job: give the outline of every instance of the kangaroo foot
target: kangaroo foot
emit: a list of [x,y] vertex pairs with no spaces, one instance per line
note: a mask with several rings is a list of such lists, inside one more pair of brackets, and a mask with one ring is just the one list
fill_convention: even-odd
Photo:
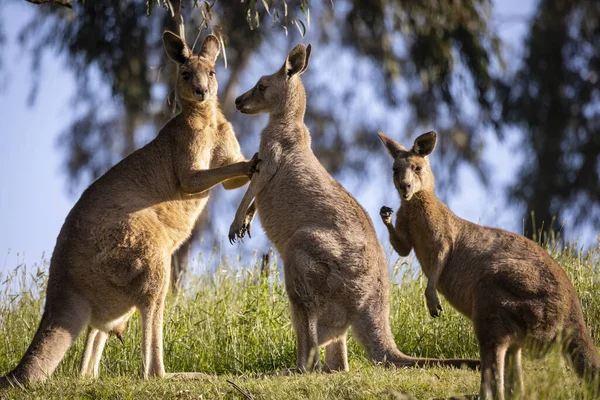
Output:
[[174,373],[166,373],[165,376],[166,379],[179,380],[204,380],[217,377],[215,375],[211,375],[206,373],[196,372],[176,372]]
[[297,368],[286,368],[280,370],[274,371],[267,373],[261,374],[260,377],[267,377],[286,376],[291,376],[293,375],[306,373],[306,371],[303,371]]

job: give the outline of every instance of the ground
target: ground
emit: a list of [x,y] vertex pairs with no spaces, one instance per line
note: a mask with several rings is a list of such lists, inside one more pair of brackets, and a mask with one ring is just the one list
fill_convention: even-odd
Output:
[[[52,378],[45,383],[23,388],[0,391],[0,399],[24,398],[189,399],[236,398],[257,399],[410,399],[451,398],[455,396],[475,394],[478,390],[480,376],[478,371],[437,368],[417,369],[389,369],[370,363],[361,348],[351,339],[349,345],[350,372],[333,374],[317,373],[289,376],[263,377],[266,373],[294,366],[295,337],[289,319],[287,297],[281,283],[280,268],[274,259],[267,278],[260,276],[258,265],[232,267],[223,260],[213,272],[190,278],[183,293],[170,296],[165,320],[165,367],[168,372],[195,371],[207,374],[196,380],[164,379],[143,380],[140,345],[141,335],[137,315],[130,323],[122,344],[115,338],[110,339],[104,354],[100,380],[77,379],[77,370],[84,339],[79,339]],[[477,357],[477,346],[469,321],[444,302],[444,312],[440,318],[432,319],[427,312],[424,299],[425,281],[411,258],[399,260],[391,269],[394,284],[392,288],[391,323],[400,350],[412,355],[444,357]],[[15,366],[30,342],[40,317],[47,267],[44,263],[34,267],[19,266],[13,271],[0,275],[0,375]],[[525,355],[525,383],[527,399],[593,399],[586,386],[578,379],[557,350],[540,362]],[[561,249],[549,249],[574,282],[596,345],[600,345],[600,260],[598,247],[582,253],[572,246]]]

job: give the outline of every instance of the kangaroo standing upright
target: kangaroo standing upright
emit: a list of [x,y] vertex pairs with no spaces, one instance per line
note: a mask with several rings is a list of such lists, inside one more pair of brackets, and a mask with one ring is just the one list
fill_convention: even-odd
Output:
[[482,375],[480,395],[484,398],[504,399],[505,359],[513,362],[514,372],[507,383],[509,391],[521,392],[523,387],[521,365],[521,350],[526,339],[532,340],[541,350],[560,337],[566,340],[568,355],[578,375],[585,376],[586,372],[596,375],[600,372],[600,359],[584,321],[582,310],[576,293],[566,274],[552,257],[533,241],[507,231],[476,225],[454,215],[434,194],[434,178],[427,156],[433,152],[438,138],[434,131],[418,136],[411,151],[381,133],[380,138],[394,159],[393,180],[402,200],[395,226],[391,223],[392,210],[386,206],[381,209],[381,217],[389,232],[391,245],[402,256],[407,256],[413,248],[428,281],[425,294],[429,313],[436,318],[441,310],[437,290],[459,311],[471,319],[480,347]]
[[164,375],[162,334],[164,303],[169,284],[171,255],[190,234],[196,220],[208,200],[208,189],[222,182],[227,189],[243,186],[255,170],[257,160],[245,161],[231,127],[220,112],[217,100],[217,82],[214,66],[219,50],[217,37],[208,35],[198,56],[194,56],[181,38],[170,32],[164,32],[163,39],[166,51],[170,58],[181,65],[176,87],[183,110],[165,125],[153,141],[124,159],[86,189],[67,217],[59,235],[51,260],[44,312],[38,329],[29,348],[16,368],[0,380],[0,387],[6,387],[16,382],[22,383],[42,381],[53,372],[80,333],[86,326],[90,327],[81,367],[81,374],[97,375],[100,357],[109,331],[122,331],[127,319],[135,309],[140,311],[142,319],[142,346],[145,377]]
[[254,175],[237,211],[229,233],[230,240],[241,239],[249,229],[254,213],[257,208],[265,231],[281,255],[284,266],[285,283],[291,306],[292,320],[297,337],[297,372],[310,370],[319,365],[318,346],[326,346],[326,370],[348,370],[346,339],[348,329],[352,327],[354,336],[374,361],[401,366],[415,366],[430,363],[459,366],[464,363],[472,367],[478,365],[478,360],[442,360],[409,357],[398,350],[394,341],[389,324],[389,274],[385,253],[376,236],[372,222],[361,206],[341,185],[328,174],[312,152],[309,132],[304,123],[306,103],[305,91],[300,76],[308,67],[311,48],[300,44],[290,52],[280,70],[269,76],[263,76],[253,88],[236,99],[236,109],[246,114],[269,113],[269,121],[261,135],[259,154],[261,160],[260,171]]

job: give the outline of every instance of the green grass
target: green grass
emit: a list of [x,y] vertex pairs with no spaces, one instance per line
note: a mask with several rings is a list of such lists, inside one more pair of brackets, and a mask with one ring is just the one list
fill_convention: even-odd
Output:
[[[165,366],[168,372],[195,371],[207,373],[207,378],[193,381],[141,379],[141,333],[137,315],[133,318],[124,337],[125,345],[111,338],[103,355],[100,381],[77,379],[77,371],[84,338],[78,340],[50,380],[23,390],[11,389],[0,393],[0,398],[75,398],[146,399],[153,398],[186,399],[243,398],[227,380],[232,381],[256,398],[293,399],[333,399],[407,398],[404,393],[419,399],[442,398],[478,392],[479,372],[435,368],[429,369],[388,369],[370,364],[361,348],[351,338],[349,342],[350,373],[312,374],[287,377],[260,377],[261,374],[294,366],[295,337],[290,322],[287,298],[277,264],[270,265],[269,279],[262,278],[256,265],[245,268],[229,267],[226,259],[215,272],[190,278],[183,293],[169,298],[165,321]],[[430,318],[424,303],[425,281],[410,259],[400,259],[392,271],[391,322],[398,347],[406,353],[423,356],[450,357],[478,357],[477,345],[469,321],[445,304],[443,316],[437,319]],[[32,271],[21,265],[11,272],[0,276],[0,375],[7,372],[17,364],[30,342],[40,318],[47,266],[37,267]],[[568,247],[560,251],[553,249],[551,253],[567,272],[577,290],[595,343],[600,345],[600,252],[598,248],[584,252]],[[526,399],[554,399],[593,398],[555,350],[543,361],[525,361]]]

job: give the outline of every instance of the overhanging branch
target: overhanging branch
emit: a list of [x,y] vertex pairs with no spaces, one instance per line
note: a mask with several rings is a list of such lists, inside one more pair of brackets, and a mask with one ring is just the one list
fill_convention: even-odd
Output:
[[62,6],[69,8],[72,8],[72,0],[25,0],[28,2],[39,5],[42,4],[54,4]]

